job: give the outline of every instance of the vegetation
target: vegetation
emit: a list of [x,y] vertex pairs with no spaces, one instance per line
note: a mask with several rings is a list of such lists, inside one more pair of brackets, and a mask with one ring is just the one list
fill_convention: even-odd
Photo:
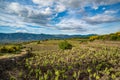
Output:
[[[86,80],[98,80],[102,79],[108,80],[113,79],[111,80],[119,79],[120,75],[120,66],[119,68],[120,61],[119,63],[120,57],[120,48],[119,46],[120,42],[112,42],[106,41],[106,43],[104,43],[101,41],[96,41],[92,42],[84,43],[79,44],[78,41],[72,41],[70,40],[67,42],[72,43],[73,43],[74,47],[73,46],[72,50],[64,50],[66,51],[59,50],[59,46],[58,48],[55,47],[57,46],[52,43],[55,42],[55,41],[48,41],[45,43],[45,42],[40,45],[32,44],[28,46],[32,46],[34,51],[33,52],[34,56],[25,60],[25,66],[28,71],[26,77],[24,75],[24,78],[40,80]],[[46,43],[50,45],[43,45],[46,44]],[[46,49],[44,51],[43,47],[44,48]],[[41,48],[42,48],[40,51],[39,49]],[[56,41],[57,44],[58,42]],[[35,47],[36,45],[37,47]],[[38,49],[36,48],[40,48]]]
[[[51,40],[41,41],[39,45],[38,42],[39,41],[28,43],[29,44],[24,44],[22,45],[29,49],[31,55],[32,53],[32,56],[25,56],[27,57],[18,61],[12,61],[8,63],[9,62],[1,62],[3,60],[0,60],[1,63],[0,66],[0,72],[1,70],[0,78],[4,80],[8,79],[15,80],[120,80],[120,41],[100,40],[99,41],[100,37],[102,36],[95,36],[90,39],[96,41],[92,41],[76,38],[78,39],[70,39],[66,41],[58,40]],[[93,38],[97,38],[98,40],[97,40]],[[7,66],[5,66],[6,64],[7,63]]]
[[72,45],[65,40],[64,42],[59,43],[59,48],[63,50],[68,49],[72,49]]
[[14,53],[18,51],[20,51],[21,47],[17,45],[3,45],[5,46],[1,46],[0,49],[0,53]]
[[93,41],[99,38],[98,36],[92,36],[88,39],[91,41]]
[[41,42],[42,41],[38,41],[37,44],[40,44]]
[[114,40],[119,41],[120,39],[120,32],[115,32],[117,33],[114,33],[107,35],[94,36],[91,36],[89,39],[90,41],[99,40],[97,39],[102,40],[111,40],[116,41]]

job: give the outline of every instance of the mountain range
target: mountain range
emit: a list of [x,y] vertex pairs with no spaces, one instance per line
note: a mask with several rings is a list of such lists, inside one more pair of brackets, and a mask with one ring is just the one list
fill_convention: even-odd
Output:
[[52,34],[54,35],[50,34],[39,34],[25,33],[0,33],[0,42],[15,42],[28,41],[40,40],[51,39],[59,39],[72,38],[78,37],[81,38],[87,38],[87,37],[95,35],[95,34],[81,35],[65,35],[61,34],[57,35]]

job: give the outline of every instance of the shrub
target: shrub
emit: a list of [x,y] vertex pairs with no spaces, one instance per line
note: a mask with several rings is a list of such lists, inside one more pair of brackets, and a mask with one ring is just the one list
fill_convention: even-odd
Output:
[[8,53],[11,53],[16,51],[13,47],[9,47],[11,48],[8,48]]
[[19,46],[15,46],[11,47],[16,50],[14,51],[18,51],[23,47]]
[[41,41],[38,41],[37,44],[41,44]]
[[59,43],[59,48],[63,50],[68,49],[72,49],[72,45],[66,41]]
[[93,41],[99,38],[98,36],[92,36],[88,39],[91,41]]
[[0,50],[1,53],[7,53],[8,51],[4,45]]
[[3,46],[2,48],[1,46],[0,52],[3,53],[12,53],[20,50],[20,47],[18,46]]
[[117,35],[110,35],[110,40],[117,40],[118,36],[117,38]]

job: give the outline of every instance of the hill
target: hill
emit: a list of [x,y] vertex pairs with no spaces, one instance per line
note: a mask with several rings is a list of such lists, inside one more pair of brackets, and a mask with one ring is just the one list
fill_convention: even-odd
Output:
[[115,32],[117,33],[113,33],[104,35],[101,35],[97,36],[99,35],[91,36],[90,37],[89,39],[92,40],[100,39],[98,40],[105,40],[116,41],[120,41],[120,32]]
[[9,53],[7,54],[5,53],[0,56],[1,60],[0,58],[0,79],[3,80],[120,80],[120,41],[109,41],[97,40],[93,41],[81,42],[80,40],[72,39],[67,39],[67,42],[74,46],[72,48],[72,49],[61,50],[58,45],[60,43],[64,41],[62,40],[49,40],[41,41],[39,45],[37,41],[36,42],[32,42],[27,44],[21,44],[23,47],[23,49],[26,53],[26,55],[22,55],[23,52],[22,51],[20,55],[19,53],[17,54],[21,56],[16,56],[15,53]]

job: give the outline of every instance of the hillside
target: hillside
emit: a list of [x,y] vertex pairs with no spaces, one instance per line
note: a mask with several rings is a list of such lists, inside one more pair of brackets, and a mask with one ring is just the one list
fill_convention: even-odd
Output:
[[120,42],[118,41],[100,41],[98,40],[90,42],[90,41],[85,42],[81,42],[81,41],[77,39],[78,40],[67,40],[69,43],[73,45],[72,49],[65,50],[61,50],[58,45],[59,43],[63,41],[64,40],[53,40],[41,41],[38,45],[38,42],[32,42],[27,44],[23,44],[24,48],[25,46],[27,50],[28,49],[30,48],[33,51],[30,51],[31,56],[23,56],[23,58],[10,58],[5,60],[1,59],[0,62],[0,66],[1,66],[0,70],[1,74],[0,75],[0,79],[5,80],[120,80]]
[[[3,80],[120,80],[120,48],[119,33],[117,32],[118,33],[107,34],[109,35],[92,36],[88,39],[82,39],[75,36],[74,37],[76,38],[62,39],[58,40],[54,39],[46,40],[32,41],[26,42],[22,42],[18,44],[14,43],[15,44],[10,43],[6,44],[0,44],[0,79]],[[22,35],[25,39],[28,35],[30,36],[31,34],[27,34],[27,36],[25,37]],[[35,35],[33,37],[37,34],[33,34],[31,35]],[[19,35],[21,34],[20,32]],[[18,38],[18,33],[17,36]],[[104,36],[105,38],[102,37]]]
[[89,38],[91,41],[96,40],[105,40],[116,41],[120,41],[120,32],[115,32],[117,33],[113,33],[104,35],[100,35],[90,36],[90,38]]

